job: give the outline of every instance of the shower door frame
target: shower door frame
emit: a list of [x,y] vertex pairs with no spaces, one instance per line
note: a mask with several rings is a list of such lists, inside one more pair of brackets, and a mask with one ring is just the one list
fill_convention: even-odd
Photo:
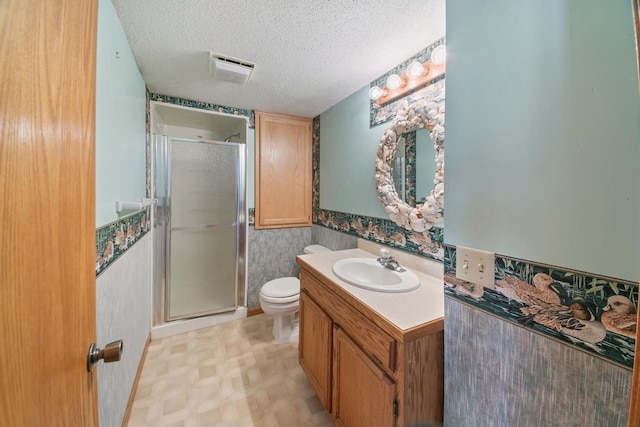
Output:
[[[175,321],[203,317],[221,313],[231,312],[244,305],[246,282],[247,215],[246,204],[246,179],[247,147],[245,143],[239,143],[179,137],[154,133],[151,138],[152,146],[152,188],[154,196],[158,201],[154,209],[154,259],[153,322],[155,326]],[[238,147],[236,180],[237,184],[236,235],[235,297],[234,306],[171,317],[169,309],[170,282],[171,218],[171,141],[232,146]]]

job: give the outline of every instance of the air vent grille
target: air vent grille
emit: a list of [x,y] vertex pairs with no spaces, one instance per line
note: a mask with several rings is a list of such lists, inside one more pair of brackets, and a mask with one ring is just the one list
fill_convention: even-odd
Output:
[[250,77],[255,67],[255,63],[210,52],[210,63],[209,70],[210,74],[215,80],[224,81],[240,84],[246,84]]

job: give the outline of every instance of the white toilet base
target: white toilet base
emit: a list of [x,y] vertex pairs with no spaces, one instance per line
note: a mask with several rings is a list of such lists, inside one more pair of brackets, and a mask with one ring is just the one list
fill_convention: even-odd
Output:
[[294,313],[294,314],[282,316],[275,316],[273,326],[272,333],[274,337],[279,344],[284,344],[297,339],[299,335],[299,319],[298,312]]

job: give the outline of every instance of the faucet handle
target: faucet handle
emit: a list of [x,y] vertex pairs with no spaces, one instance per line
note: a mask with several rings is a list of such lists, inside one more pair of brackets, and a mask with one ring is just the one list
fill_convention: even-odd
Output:
[[385,260],[390,258],[390,252],[388,249],[384,248],[380,248],[379,251],[380,258],[385,259]]

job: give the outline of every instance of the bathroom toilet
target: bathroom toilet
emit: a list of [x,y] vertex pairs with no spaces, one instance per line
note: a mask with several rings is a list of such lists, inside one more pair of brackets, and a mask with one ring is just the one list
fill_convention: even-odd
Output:
[[[286,343],[298,337],[298,320],[300,289],[300,283],[299,278],[293,277],[283,277],[266,282],[261,288],[259,296],[260,305],[264,313],[274,316],[274,321],[272,333],[278,343]],[[304,248],[304,253],[308,254],[331,251],[327,248],[320,245],[311,245]]]

